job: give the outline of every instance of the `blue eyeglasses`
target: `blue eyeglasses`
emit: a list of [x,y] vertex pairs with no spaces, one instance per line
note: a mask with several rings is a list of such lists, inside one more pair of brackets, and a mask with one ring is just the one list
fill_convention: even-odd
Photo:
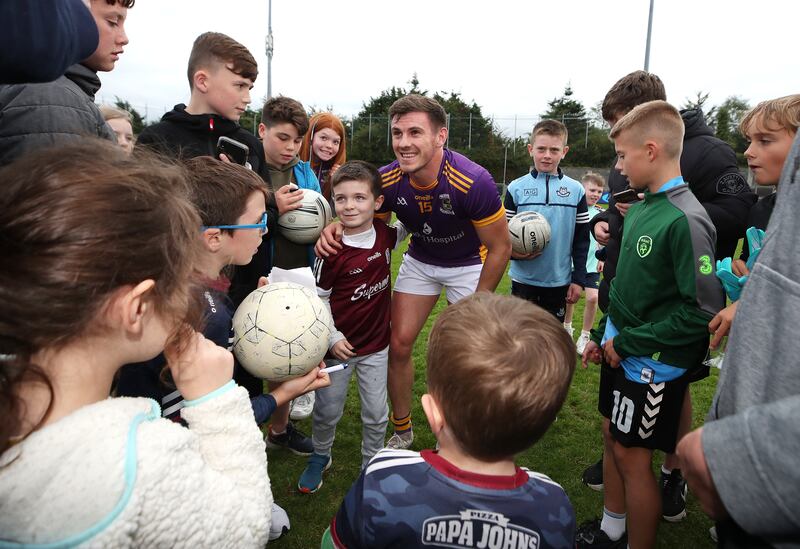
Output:
[[220,225],[202,226],[200,231],[204,231],[207,229],[227,229],[231,230],[240,229],[260,229],[261,234],[264,235],[268,233],[267,224],[267,213],[265,212],[262,218],[260,223],[256,224],[225,225]]

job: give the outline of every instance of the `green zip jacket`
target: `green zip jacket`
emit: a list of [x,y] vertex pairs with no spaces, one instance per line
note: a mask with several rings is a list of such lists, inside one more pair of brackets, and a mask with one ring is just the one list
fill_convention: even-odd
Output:
[[606,319],[610,316],[619,333],[614,339],[614,349],[623,358],[649,356],[662,363],[681,368],[690,368],[698,365],[706,356],[709,338],[708,325],[710,320],[724,305],[723,290],[715,274],[714,264],[716,232],[706,212],[685,183],[662,192],[646,194],[642,202],[631,207],[625,219],[622,244],[616,275],[610,287],[610,302],[608,312],[591,336],[598,345],[605,329]]

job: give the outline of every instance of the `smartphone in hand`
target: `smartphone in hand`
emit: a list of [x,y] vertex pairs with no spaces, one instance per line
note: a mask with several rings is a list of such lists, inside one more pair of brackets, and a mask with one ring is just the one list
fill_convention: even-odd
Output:
[[628,203],[633,202],[639,200],[639,191],[629,188],[625,190],[612,195],[616,202],[623,203]]
[[246,145],[240,142],[222,135],[218,140],[216,152],[218,159],[220,154],[225,154],[231,162],[236,163],[241,165],[245,165],[249,154],[249,147]]

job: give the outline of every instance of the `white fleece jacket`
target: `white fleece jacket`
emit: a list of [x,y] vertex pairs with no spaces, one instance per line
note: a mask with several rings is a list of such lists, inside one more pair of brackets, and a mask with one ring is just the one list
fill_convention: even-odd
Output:
[[0,547],[18,547],[17,543],[61,547],[264,547],[268,538],[272,497],[268,479],[265,446],[255,421],[246,390],[238,386],[181,411],[189,429],[161,418],[157,403],[147,398],[113,398],[83,408],[32,434],[0,456]]

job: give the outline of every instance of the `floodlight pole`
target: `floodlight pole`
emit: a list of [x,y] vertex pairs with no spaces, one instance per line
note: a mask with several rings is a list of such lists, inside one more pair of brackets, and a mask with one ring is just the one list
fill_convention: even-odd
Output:
[[272,98],[271,85],[271,64],[274,48],[274,44],[271,21],[272,4],[272,0],[268,0],[268,33],[265,44],[266,54],[268,59],[267,70],[267,99]]
[[652,28],[653,14],[654,4],[654,0],[650,0],[649,13],[647,33],[646,44],[645,58],[644,65],[644,71],[647,72],[649,71],[649,65],[650,51]]

